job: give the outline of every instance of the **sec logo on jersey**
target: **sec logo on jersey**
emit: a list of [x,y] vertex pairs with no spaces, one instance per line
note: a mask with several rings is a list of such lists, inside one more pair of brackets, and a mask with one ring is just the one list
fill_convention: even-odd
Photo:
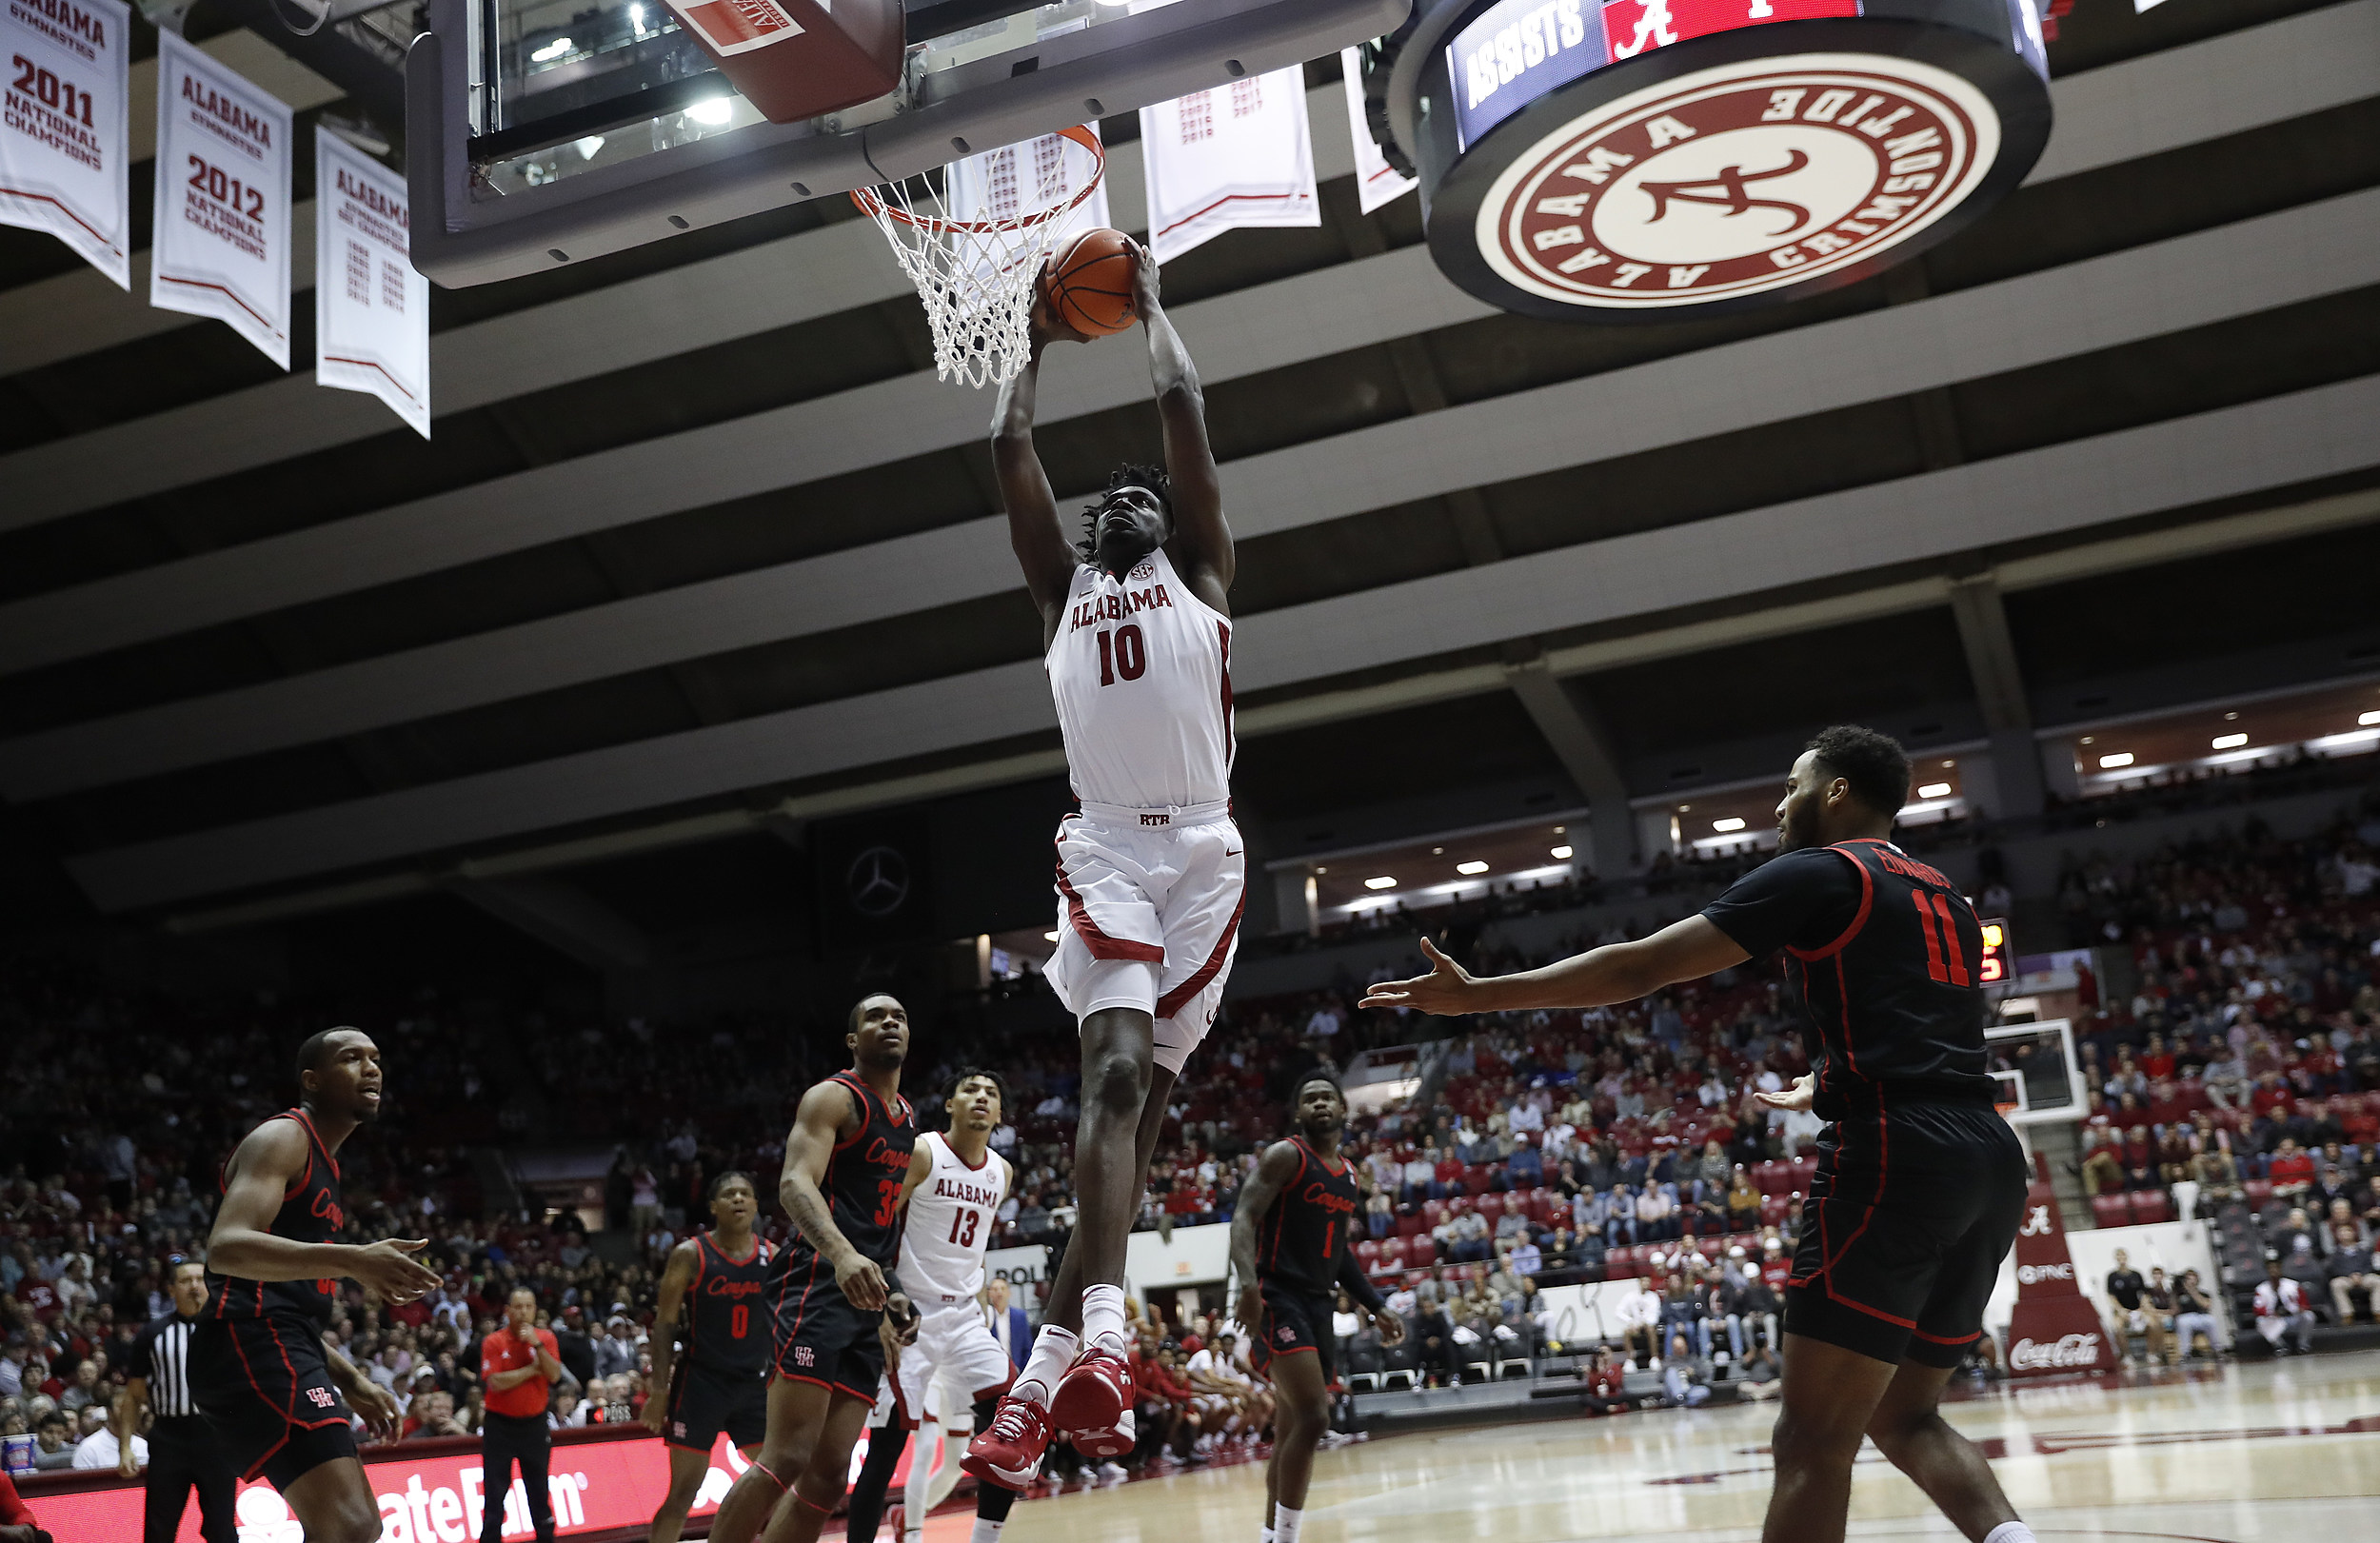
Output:
[[1687,307],[1757,294],[1874,261],[1948,214],[1976,189],[1999,153],[1999,120],[1989,99],[1960,77],[1919,62],[1877,55],[1815,54],[1746,61],[1695,72],[1597,109],[1547,134],[1497,177],[1476,216],[1480,253],[1500,277],[1536,296],[1585,308],[1638,309]]

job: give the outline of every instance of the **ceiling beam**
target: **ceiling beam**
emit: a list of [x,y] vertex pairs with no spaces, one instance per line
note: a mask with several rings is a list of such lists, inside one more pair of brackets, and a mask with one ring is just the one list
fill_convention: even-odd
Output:
[[654,958],[652,946],[640,929],[578,887],[548,877],[524,877],[503,880],[475,879],[457,874],[445,879],[439,886],[587,967],[608,974],[645,967]]
[[[1050,748],[792,797],[762,810],[730,809],[513,849],[461,864],[466,872],[534,873],[766,830],[799,845],[803,820],[892,806],[1058,775],[1066,767],[1061,750]],[[1769,606],[1548,651],[1549,670],[1566,676],[1689,654],[1947,604],[1951,581],[1932,577]],[[2028,587],[2302,537],[2380,519],[2380,488],[2302,504],[2221,517],[2143,537],[2106,539],[2025,560],[2024,580],[2008,587]],[[1510,679],[1497,663],[1419,671],[1389,682],[1320,691],[1246,708],[1236,716],[1236,728],[1244,740],[1507,689]],[[168,928],[178,933],[222,930],[429,892],[439,881],[427,873],[402,872],[169,916]]]
[[[1250,693],[1488,644],[1912,564],[2356,471],[2380,463],[2380,375],[1901,480],[1670,528],[1618,537],[1250,616],[1238,627],[1238,685]],[[121,911],[402,859],[411,853],[501,841],[545,829],[956,749],[1052,727],[1055,715],[1038,660],[1026,662],[69,859],[67,867],[103,911]]]
[[[1472,485],[1576,465],[1999,372],[2271,308],[2321,290],[2380,281],[2380,189],[2373,189],[2035,274],[1424,415],[1425,434],[1409,418],[1230,464],[1223,470],[1236,532],[1241,540],[1441,492],[1478,502]],[[916,612],[1002,592],[1017,585],[1003,521],[996,516],[583,609],[537,622],[0,742],[0,793],[23,801],[379,728],[626,673],[863,623],[894,607]],[[0,608],[0,659],[63,643],[76,628],[52,595]],[[103,623],[116,632],[168,623],[153,569],[98,585],[117,607]],[[1495,541],[1478,508],[1464,548]],[[1142,373],[1139,356],[1119,350],[1124,368]],[[184,591],[197,604],[221,599]]]
[[2030,704],[1997,579],[1987,572],[1959,578],[1951,584],[1951,606],[1991,742],[2000,814],[2037,815],[2046,804],[2046,790],[2033,739]]
[[[30,633],[65,638],[93,614],[159,615],[156,625],[65,645],[85,653],[387,582],[526,546],[972,440],[981,423],[953,424],[954,407],[841,420],[808,403],[585,458],[532,473],[60,592]],[[898,295],[902,284],[863,223],[846,222],[766,247],[439,335],[434,376],[442,410],[629,365],[799,318],[778,311],[826,295],[832,310]],[[2351,3],[2071,78],[2053,88],[2061,124],[2051,156],[2061,175],[2312,111],[2372,93],[2352,45],[2369,33],[2380,40],[2380,0]],[[285,382],[205,403],[0,458],[0,479],[19,493],[0,514],[0,528],[46,520],[377,433],[384,424],[339,396]],[[1230,378],[1217,349],[1305,340],[1301,331],[1240,326],[1233,295],[1214,301],[1215,336],[1189,335],[1209,379]],[[1308,314],[1348,331],[1348,312],[1380,305],[1378,286],[1348,266],[1314,277],[1329,287]],[[1353,167],[1337,99],[1310,108],[1319,167],[1327,174]],[[1133,221],[1136,146],[1119,146],[1110,165],[1118,218]],[[1451,321],[1487,313],[1431,271]],[[2175,98],[2207,103],[2191,115],[2152,109]],[[1287,355],[1306,359],[1334,346],[1326,336]],[[0,639],[0,668],[17,657],[12,639]],[[1068,410],[1052,395],[1044,413]]]

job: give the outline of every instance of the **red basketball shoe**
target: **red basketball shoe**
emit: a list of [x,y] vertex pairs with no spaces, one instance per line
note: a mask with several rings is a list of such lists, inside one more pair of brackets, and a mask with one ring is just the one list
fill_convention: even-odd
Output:
[[1059,1383],[1051,1400],[1049,1418],[1084,1455],[1104,1458],[1131,1449],[1131,1415],[1134,1387],[1129,1367],[1121,1355],[1102,1349],[1084,1349]]
[[1022,1492],[1036,1477],[1053,1432],[1049,1414],[1041,1405],[1008,1395],[1002,1398],[990,1426],[972,1439],[961,1465],[963,1472],[1011,1491]]

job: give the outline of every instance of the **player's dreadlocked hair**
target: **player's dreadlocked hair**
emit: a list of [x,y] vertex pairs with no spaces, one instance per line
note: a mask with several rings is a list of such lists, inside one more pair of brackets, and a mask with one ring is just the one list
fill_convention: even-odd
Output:
[[1140,487],[1151,492],[1157,499],[1170,524],[1172,517],[1170,479],[1161,467],[1127,463],[1110,474],[1105,493],[1083,508],[1083,534],[1076,548],[1087,563],[1096,559],[1096,537],[1099,515],[1115,493],[1126,487]]

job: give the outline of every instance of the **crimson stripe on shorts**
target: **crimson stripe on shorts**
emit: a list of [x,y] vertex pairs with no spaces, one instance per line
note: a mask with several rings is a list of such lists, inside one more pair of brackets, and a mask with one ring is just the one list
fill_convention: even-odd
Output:
[[1243,878],[1240,898],[1230,918],[1212,952],[1197,972],[1160,999],[1154,1016],[1158,1019],[1170,1019],[1202,991],[1221,968],[1231,947],[1244,910],[1246,891]]

